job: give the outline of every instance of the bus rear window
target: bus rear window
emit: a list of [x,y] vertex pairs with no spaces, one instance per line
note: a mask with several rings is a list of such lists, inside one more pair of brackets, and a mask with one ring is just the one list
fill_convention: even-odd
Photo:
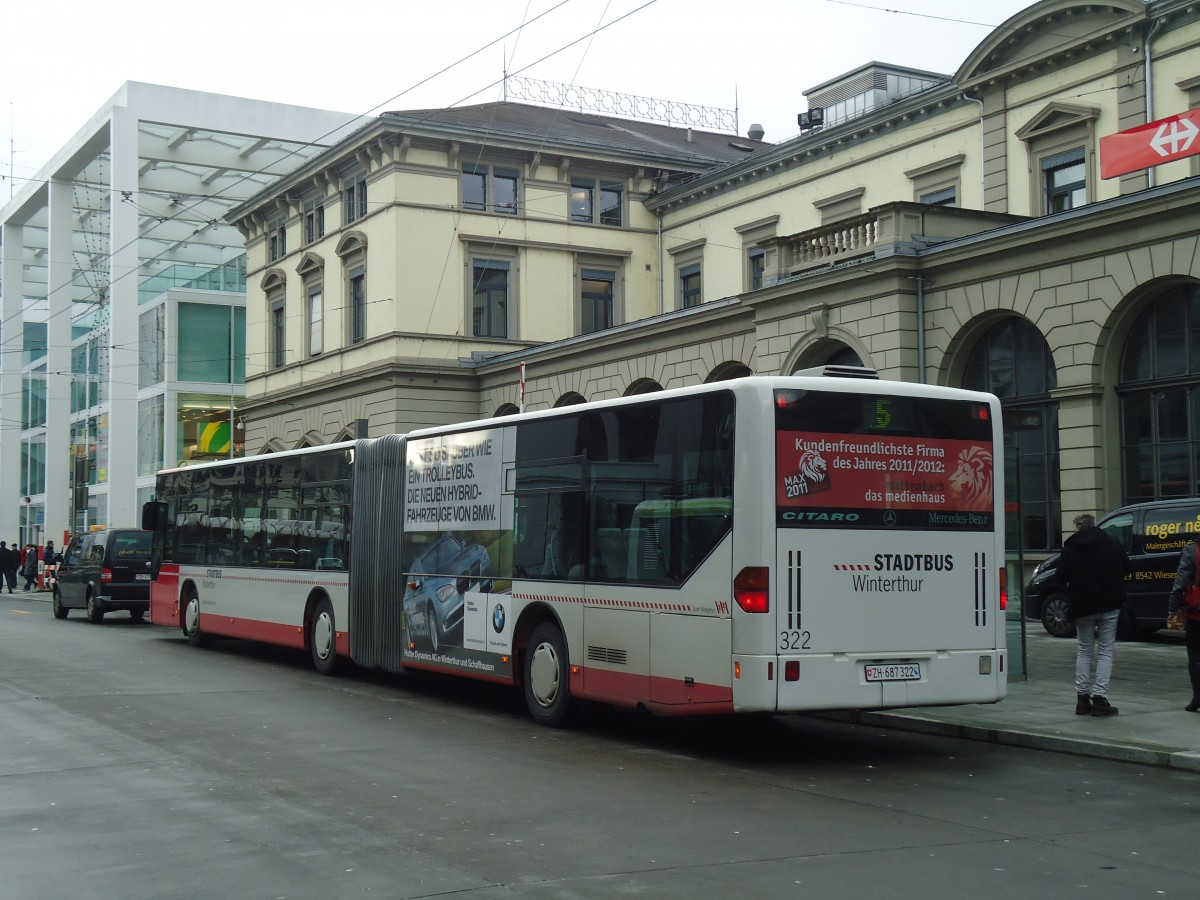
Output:
[[993,526],[996,500],[993,483],[993,422],[987,402],[882,395],[873,393],[780,390],[775,393],[777,524],[786,527],[869,527],[968,530],[990,530]]

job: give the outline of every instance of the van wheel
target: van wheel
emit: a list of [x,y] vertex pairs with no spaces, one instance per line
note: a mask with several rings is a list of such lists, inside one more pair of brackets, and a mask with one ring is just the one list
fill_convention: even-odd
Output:
[[332,606],[328,598],[323,598],[316,606],[310,623],[309,642],[311,657],[315,670],[322,675],[333,675],[338,667],[335,622]]
[[182,630],[190,645],[194,647],[201,647],[207,643],[208,637],[200,630],[199,615],[199,603],[198,596],[193,592],[186,598]]
[[1074,637],[1077,633],[1074,624],[1069,617],[1068,599],[1065,594],[1056,592],[1049,595],[1043,603],[1041,610],[1041,622],[1048,633],[1055,637],[1066,638]]
[[523,656],[523,687],[528,710],[536,723],[556,728],[565,723],[570,712],[569,669],[565,639],[557,626],[549,622],[544,622],[536,627],[531,634]]
[[144,619],[145,611],[140,609],[131,609],[129,612],[130,617],[132,620],[140,622]]
[[87,605],[86,609],[88,621],[93,624],[98,624],[102,622],[104,618],[104,611],[101,606],[94,593],[89,591],[87,595]]
[[61,604],[61,594],[56,587],[52,596],[52,611],[55,618],[60,620],[67,618],[69,610]]

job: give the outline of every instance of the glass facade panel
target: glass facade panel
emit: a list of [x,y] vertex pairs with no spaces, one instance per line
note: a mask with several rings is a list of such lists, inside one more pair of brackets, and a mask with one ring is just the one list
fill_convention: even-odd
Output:
[[165,378],[164,363],[165,339],[165,305],[159,304],[139,315],[139,388],[146,388],[163,382]]
[[245,309],[213,304],[178,303],[178,337],[177,341],[178,381],[227,384],[244,382],[245,352]]
[[152,475],[163,467],[163,437],[165,398],[162,394],[139,401],[138,409],[138,476]]

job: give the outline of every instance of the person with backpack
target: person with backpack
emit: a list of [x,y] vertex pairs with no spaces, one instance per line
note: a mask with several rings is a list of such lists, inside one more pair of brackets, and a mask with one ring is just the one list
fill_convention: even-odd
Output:
[[1168,609],[1170,616],[1184,616],[1184,624],[1188,671],[1192,692],[1191,701],[1184,707],[1187,712],[1200,712],[1200,586],[1197,582],[1197,574],[1200,570],[1197,555],[1200,551],[1200,545],[1195,541],[1189,541],[1182,550],[1175,580],[1169,595]]

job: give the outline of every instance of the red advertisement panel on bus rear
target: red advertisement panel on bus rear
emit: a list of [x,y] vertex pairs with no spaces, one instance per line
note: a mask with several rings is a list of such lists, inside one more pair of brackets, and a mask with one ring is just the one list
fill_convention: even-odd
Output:
[[990,528],[994,509],[993,478],[993,456],[990,442],[926,437],[856,435],[780,430],[776,436],[776,503],[780,525],[883,525],[906,527]]

